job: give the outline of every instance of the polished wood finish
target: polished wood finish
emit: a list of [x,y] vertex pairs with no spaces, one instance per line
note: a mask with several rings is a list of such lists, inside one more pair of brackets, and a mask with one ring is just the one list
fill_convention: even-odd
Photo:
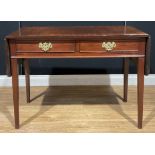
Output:
[[[15,59],[44,58],[127,58],[138,58],[138,120],[138,127],[141,128],[142,126],[142,119],[143,91],[140,89],[144,87],[143,80],[144,76],[142,59],[144,62],[147,52],[147,39],[149,35],[133,27],[127,26],[82,26],[78,27],[75,26],[71,27],[27,27],[23,28],[18,31],[12,33],[5,37],[10,47],[14,47],[10,49],[10,59],[17,60]],[[125,65],[124,78],[124,100],[127,101],[127,78],[128,70],[127,72],[128,65],[126,61]],[[26,70],[25,68],[26,78],[27,101],[30,102],[29,89],[29,73],[28,69],[27,60],[25,62]],[[53,45],[53,47],[45,52],[39,48],[39,42],[40,43],[51,42]],[[110,51],[102,47],[102,42],[115,42],[116,46]],[[14,88],[17,88],[17,80],[14,79],[18,76],[16,71],[14,71],[13,76]],[[14,103],[16,109],[19,101],[17,97],[15,97]],[[17,89],[13,89],[13,94],[18,93]],[[16,127],[20,126],[19,125],[19,121],[15,121]],[[16,111],[16,117],[19,116],[17,109]],[[15,66],[15,62],[12,64]],[[142,66],[140,69],[140,63]],[[12,67],[12,73],[14,68]]]
[[137,84],[138,88],[138,95],[137,93],[138,97],[138,128],[142,129],[140,128],[142,128],[143,112],[143,102],[144,86],[144,58],[138,58],[137,66],[138,74],[138,79],[137,77],[138,82],[137,80],[138,86]]
[[[122,40],[111,40],[114,41],[116,43],[116,47],[112,50],[109,52],[123,52],[131,54],[130,53],[130,52],[133,53],[137,54],[138,51],[140,46],[145,42],[143,41],[133,40],[129,41],[131,40],[126,41]],[[96,42],[93,41],[85,42],[80,43],[80,52],[107,52],[105,48],[102,47],[102,42],[103,44],[104,40]]]
[[92,39],[99,39],[109,37],[113,39],[116,38],[137,38],[135,37],[141,38],[146,37],[149,35],[133,27],[127,26],[69,26],[71,27],[67,26],[61,26],[59,27],[25,27],[17,31],[12,33],[5,37],[8,39],[25,40],[46,39],[63,40],[71,40],[76,39],[74,40],[80,39],[85,40]]
[[30,103],[30,75],[29,64],[29,60],[28,59],[24,59],[24,67],[25,71],[26,85],[26,98],[27,96],[26,100],[27,98],[27,103]]
[[12,73],[12,80],[13,96],[14,110],[15,124],[15,128],[18,129],[19,127],[19,90],[18,75],[18,64],[17,59],[11,59]]
[[128,92],[128,80],[129,66],[129,58],[124,58],[124,102],[127,102]]
[[130,53],[126,52],[116,52],[118,53],[114,52],[102,52],[104,53],[98,52],[85,52],[87,53],[82,52],[76,53],[78,52],[72,53],[54,53],[48,52],[44,53],[46,52],[38,53],[34,52],[34,53],[29,52],[27,53],[17,52],[19,53],[15,56],[12,56],[12,58],[33,58],[31,59],[36,58],[114,58],[112,57],[118,58],[131,57],[129,58],[134,57],[132,58],[139,57],[143,57],[146,55],[142,54],[138,54],[138,52],[135,54],[134,55],[131,51]]
[[[73,42],[74,43],[70,42],[61,42],[47,41],[51,43],[52,43],[52,48],[47,51],[50,52],[62,53],[66,52],[68,53],[71,52],[75,52],[75,43]],[[33,42],[31,43],[21,43],[17,44],[16,49],[17,47],[17,52],[23,52],[28,53],[26,52],[30,53],[29,52],[33,53],[36,52],[41,53],[39,52],[44,53],[45,53],[44,51],[39,48],[39,44],[40,42],[35,43]]]
[[5,44],[6,58],[6,75],[10,77],[12,73],[11,72],[11,63],[10,56],[11,58],[10,51],[9,43],[5,40]]

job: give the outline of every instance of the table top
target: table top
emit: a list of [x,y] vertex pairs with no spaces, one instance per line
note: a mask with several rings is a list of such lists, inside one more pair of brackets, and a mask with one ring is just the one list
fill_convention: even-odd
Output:
[[[146,42],[146,46],[145,65],[145,74],[148,75],[150,70],[150,48],[151,42],[150,35],[134,27],[128,26],[59,26],[55,27],[51,26],[46,27],[44,26],[40,27],[36,26],[38,27],[23,27],[18,30],[14,32],[13,32],[5,37],[8,49],[7,51],[8,61],[8,75],[11,75],[9,66],[10,62],[10,51],[9,44],[11,43],[15,43],[20,44],[21,42],[24,47],[26,42],[27,43],[33,43],[34,41],[34,44],[39,41],[53,41],[62,40],[62,41],[66,40],[73,41],[77,41],[77,43],[84,40],[88,41],[92,40],[99,41],[107,40],[108,41],[119,40],[123,42],[125,40],[130,42],[131,40],[136,42],[139,41],[144,41]],[[73,55],[79,53],[77,52],[74,53],[66,53],[66,59],[69,54],[70,54],[70,57],[73,57]],[[52,58],[55,54],[55,57],[60,57],[60,53],[52,53]],[[96,52],[94,57],[96,57],[101,54]],[[80,57],[82,57],[82,54],[86,54],[84,53],[80,53]],[[35,52],[33,53],[29,53],[29,55],[33,54],[37,53]],[[93,55],[92,51],[88,54]],[[63,54],[62,57],[65,57],[65,54]],[[127,46],[121,45],[125,48]],[[38,54],[36,57],[35,56],[33,57],[38,58]],[[39,58],[43,56],[41,54]],[[79,46],[77,46],[77,51]],[[45,54],[48,56],[48,53]],[[9,42],[12,41],[14,42]],[[27,56],[26,54],[25,57]]]
[[148,35],[148,34],[136,28],[129,26],[64,26],[52,27],[54,26],[47,27],[44,26],[40,27],[24,27],[6,36],[6,39],[30,39],[47,37],[58,38],[62,39],[65,38],[72,39],[70,38],[80,39],[78,38],[100,37],[142,37],[147,37]]

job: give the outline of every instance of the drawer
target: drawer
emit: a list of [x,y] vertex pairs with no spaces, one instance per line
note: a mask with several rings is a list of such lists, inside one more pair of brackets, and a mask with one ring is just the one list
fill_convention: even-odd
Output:
[[118,40],[116,41],[98,41],[82,42],[80,44],[80,52],[110,52],[108,53],[113,52],[137,52],[142,44],[144,42],[138,41],[122,41]]
[[46,41],[48,42],[41,42],[23,43],[25,42],[21,43],[17,43],[16,46],[16,51],[19,52],[23,52],[27,53],[27,52],[29,53],[38,52],[40,53],[47,52],[45,53],[50,52],[62,53],[67,52],[75,52],[75,43],[73,42],[52,42]]

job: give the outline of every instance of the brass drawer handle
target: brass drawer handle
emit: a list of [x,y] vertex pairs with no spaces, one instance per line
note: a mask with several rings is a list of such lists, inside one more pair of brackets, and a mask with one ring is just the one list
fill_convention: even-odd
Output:
[[43,42],[45,43],[40,42],[39,44],[39,48],[43,50],[45,52],[47,52],[51,47],[52,49],[52,43],[48,42]]
[[108,51],[114,50],[112,49],[116,47],[116,43],[114,42],[103,42],[102,44],[102,48],[104,48]]

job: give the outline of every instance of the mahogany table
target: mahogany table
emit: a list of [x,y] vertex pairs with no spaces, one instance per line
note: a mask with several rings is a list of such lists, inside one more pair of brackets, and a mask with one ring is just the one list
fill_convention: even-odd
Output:
[[24,27],[17,31],[10,34],[5,38],[8,47],[7,54],[7,71],[8,75],[12,76],[13,98],[14,106],[15,128],[19,129],[19,95],[18,72],[18,60],[23,58],[24,62],[26,79],[26,84],[27,102],[30,102],[30,90],[29,67],[28,60],[34,58],[81,58],[124,58],[124,101],[127,101],[128,79],[128,71],[129,59],[134,59],[137,64],[137,68],[138,94],[138,128],[142,128],[143,112],[143,104],[144,82],[144,74],[149,75],[150,60],[149,62],[150,50],[150,36],[147,34],[133,27],[125,26],[74,26],[70,27],[64,26],[66,27]]

